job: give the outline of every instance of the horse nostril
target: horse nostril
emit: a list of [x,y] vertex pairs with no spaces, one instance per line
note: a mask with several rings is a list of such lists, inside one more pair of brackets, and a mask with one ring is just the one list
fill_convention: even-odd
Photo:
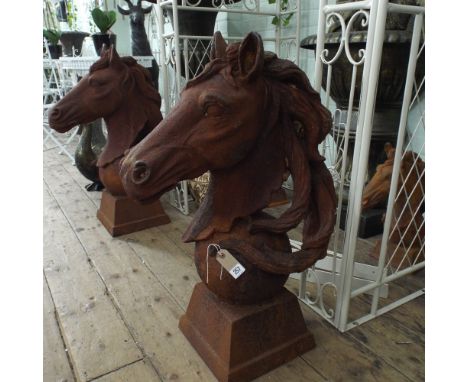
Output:
[[141,161],[136,161],[132,172],[132,181],[136,184],[141,184],[148,180],[150,176],[151,173],[149,168],[145,162]]
[[61,113],[60,109],[55,107],[56,108],[52,108],[49,112],[49,119],[55,120],[60,118],[61,114]]

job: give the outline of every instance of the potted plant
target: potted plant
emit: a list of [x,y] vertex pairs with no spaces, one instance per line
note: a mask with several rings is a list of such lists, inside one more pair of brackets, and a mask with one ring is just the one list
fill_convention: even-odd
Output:
[[58,30],[52,29],[43,29],[43,37],[47,39],[48,44],[48,48],[52,59],[58,59],[62,54],[62,46],[58,44],[61,34],[62,33]]
[[66,18],[68,26],[70,30],[66,31],[63,31],[60,40],[63,46],[64,54],[65,56],[69,56],[80,55],[81,53],[84,38],[89,36],[89,33],[77,30],[77,24],[76,26],[77,18],[77,10],[76,5],[74,5],[72,1],[66,1]]
[[108,11],[104,11],[97,7],[90,11],[94,22],[100,31],[100,33],[95,33],[91,36],[93,40],[94,46],[97,54],[100,55],[101,49],[104,43],[108,46],[116,44],[116,35],[111,32],[110,29],[116,21],[116,12],[112,10]]

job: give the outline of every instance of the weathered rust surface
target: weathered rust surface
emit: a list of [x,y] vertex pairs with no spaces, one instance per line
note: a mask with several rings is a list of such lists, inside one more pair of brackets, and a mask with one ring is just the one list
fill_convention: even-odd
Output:
[[[149,72],[131,57],[120,57],[113,46],[107,50],[103,49],[100,59],[91,66],[89,74],[82,78],[75,87],[60,100],[49,112],[49,121],[50,127],[59,132],[64,133],[78,124],[86,124],[100,118],[104,118],[108,132],[107,143],[98,159],[99,176],[107,191],[114,197],[127,197],[119,175],[121,161],[127,151],[151,132],[162,119],[160,110],[161,102],[161,97],[153,85]],[[117,210],[128,204],[114,203],[115,213],[119,216],[118,227],[126,226],[125,233],[135,232],[129,230],[131,226],[136,230],[142,229],[139,224],[134,224],[135,220],[153,221],[155,226],[169,222],[169,218],[161,219],[160,214],[164,212],[161,207],[154,219],[148,220],[148,215],[145,208],[137,208],[131,213]],[[106,226],[111,233],[122,230],[109,222]],[[138,220],[135,215],[136,211],[143,213]],[[130,219],[126,225],[124,219],[126,215]]]
[[[207,287],[221,298],[234,304],[251,304],[273,298],[282,288],[289,275],[273,273],[263,270],[245,256],[243,251],[236,248],[229,249],[237,260],[245,267],[246,271],[236,280],[225,272],[220,280],[221,266],[214,256],[207,256],[207,246],[213,242],[213,238],[207,238],[196,242],[194,258],[197,271],[202,281],[206,283]],[[216,234],[216,242],[222,243],[233,238],[256,248],[260,248],[266,243],[272,248],[287,253],[292,251],[287,234],[274,234],[270,232],[260,232],[252,236],[248,229],[249,219],[240,219],[230,232],[225,233],[221,232]],[[260,213],[253,215],[254,218],[272,219],[272,217],[261,211]]]
[[[320,96],[311,86],[306,74],[290,61],[281,59],[271,52],[264,52],[262,39],[256,32],[249,33],[241,43],[226,44],[219,31],[214,36],[210,61],[201,74],[188,82],[177,105],[146,139],[132,148],[122,162],[120,175],[127,194],[142,201],[155,200],[181,180],[195,178],[210,170],[211,177],[207,193],[183,237],[186,242],[195,241],[195,262],[204,286],[202,296],[194,295],[187,316],[181,322],[181,327],[216,375],[224,380],[248,380],[262,373],[303,352],[306,347],[290,346],[291,337],[284,336],[283,319],[286,315],[297,326],[305,327],[299,309],[296,315],[284,295],[283,285],[290,273],[304,270],[326,255],[328,243],[335,224],[336,198],[332,178],[317,148],[331,129],[331,113],[320,102]],[[288,173],[292,174],[294,192],[290,206],[277,220],[263,212]],[[210,243],[228,250],[247,270],[236,280],[226,273],[220,279],[220,264],[206,251]],[[232,355],[226,360],[223,348],[215,344],[220,333],[224,333],[227,348],[263,360],[252,367]],[[297,225],[304,220],[302,249],[292,254],[287,232]],[[237,316],[253,334],[256,330],[260,335],[249,342],[237,328]],[[275,356],[267,356],[267,346],[251,353],[257,344],[268,343]],[[270,313],[258,314],[269,301],[275,306]],[[218,297],[209,300],[210,292]],[[271,339],[276,329],[280,334]]]
[[190,342],[210,368],[219,381],[226,382],[236,382],[249,381],[291,360],[315,347],[314,338],[305,325],[297,298],[283,287],[274,298],[261,304],[251,305],[234,305],[225,303],[206,288],[205,284],[200,283],[195,286],[186,314],[181,317],[179,327]]
[[110,234],[114,237],[142,230],[148,228],[168,223],[171,221],[164,211],[159,200],[154,201],[151,204],[143,205],[138,202],[133,200],[126,196],[114,196],[106,190],[103,190],[100,207],[96,214],[98,218]]

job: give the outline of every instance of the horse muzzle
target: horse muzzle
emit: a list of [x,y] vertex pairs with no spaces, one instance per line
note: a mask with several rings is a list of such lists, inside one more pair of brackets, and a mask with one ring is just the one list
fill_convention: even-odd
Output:
[[54,130],[60,133],[65,133],[73,127],[79,124],[79,122],[72,118],[69,118],[71,114],[69,110],[66,114],[63,109],[59,107],[55,106],[49,110],[48,114],[48,118],[49,126]]
[[125,157],[121,160],[120,176],[125,189],[128,195],[133,198],[141,201],[152,200],[159,197],[164,193],[176,186],[177,182],[187,179],[191,179],[207,171],[209,166],[202,157],[193,154],[191,150],[186,147],[162,146],[155,146],[143,152],[141,143],[131,149]]

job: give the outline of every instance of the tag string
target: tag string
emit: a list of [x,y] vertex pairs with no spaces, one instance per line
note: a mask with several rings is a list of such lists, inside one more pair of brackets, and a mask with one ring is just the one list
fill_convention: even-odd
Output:
[[[212,243],[207,246],[206,261],[206,283],[208,284],[209,266],[209,252],[211,247],[213,247],[217,250],[216,255],[221,249],[221,247],[217,244]],[[220,278],[222,274],[222,266],[221,268],[221,273]]]

